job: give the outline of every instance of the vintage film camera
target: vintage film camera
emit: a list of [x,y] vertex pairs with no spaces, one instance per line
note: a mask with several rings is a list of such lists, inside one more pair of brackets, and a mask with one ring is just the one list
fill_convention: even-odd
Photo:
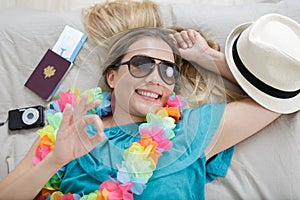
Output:
[[32,106],[34,107],[18,108],[20,109],[9,110],[8,115],[8,126],[10,130],[16,130],[33,128],[37,127],[41,127],[45,125],[44,120],[44,107],[42,106]]

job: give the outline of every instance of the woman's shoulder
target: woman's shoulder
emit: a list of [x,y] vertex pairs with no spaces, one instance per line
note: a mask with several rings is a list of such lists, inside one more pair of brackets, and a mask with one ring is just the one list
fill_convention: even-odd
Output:
[[[195,144],[189,147],[197,149],[196,151],[203,153],[206,147],[214,136],[219,125],[225,109],[226,104],[207,104],[196,108],[190,108],[183,111],[182,117],[181,121],[177,125],[175,131],[179,138],[183,137],[185,141],[188,137],[190,140],[190,144]],[[177,141],[180,143],[182,140]]]

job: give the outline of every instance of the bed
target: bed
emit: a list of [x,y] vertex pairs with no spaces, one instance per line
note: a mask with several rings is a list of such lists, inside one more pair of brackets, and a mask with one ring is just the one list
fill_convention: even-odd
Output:
[[[284,115],[255,135],[236,146],[232,162],[225,178],[219,178],[206,185],[206,199],[300,199],[300,112]],[[72,4],[72,8],[58,4],[55,9],[48,9],[52,5],[45,4],[38,10],[36,5],[32,3],[32,8],[22,8],[15,6],[10,7],[1,5],[0,18],[0,121],[6,121],[7,113],[10,109],[39,105],[47,107],[49,102],[43,100],[24,87],[25,82],[48,48],[52,48],[66,24],[84,32],[80,9],[71,9],[80,7]],[[223,51],[226,37],[235,26],[241,23],[254,20],[264,14],[273,12],[289,16],[300,23],[300,5],[297,0],[238,0],[210,1],[206,0],[192,1],[181,1],[159,1],[165,26],[176,25],[193,28],[201,28],[210,38],[219,42]],[[66,91],[70,86],[74,85],[83,90],[97,86],[101,72],[100,65],[102,57],[89,38],[84,44],[71,69],[61,84],[55,97],[62,91]],[[37,138],[36,129],[9,131],[7,123],[0,127],[0,179],[4,178],[22,159],[33,142]]]

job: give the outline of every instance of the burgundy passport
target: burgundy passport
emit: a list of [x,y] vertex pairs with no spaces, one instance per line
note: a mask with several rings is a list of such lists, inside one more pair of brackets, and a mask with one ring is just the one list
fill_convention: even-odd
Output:
[[49,48],[37,66],[28,79],[25,84],[25,86],[34,92],[42,98],[46,100],[50,100],[51,98],[55,93],[58,86],[71,65],[71,62],[65,59],[54,52],[51,50]]

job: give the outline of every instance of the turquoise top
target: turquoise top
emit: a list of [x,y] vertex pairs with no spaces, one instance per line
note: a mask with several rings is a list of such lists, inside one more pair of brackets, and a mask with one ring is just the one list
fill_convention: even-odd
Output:
[[[136,199],[204,199],[204,189],[205,183],[212,181],[219,176],[224,177],[230,164],[233,152],[233,147],[220,153],[207,161],[204,152],[215,133],[225,108],[225,104],[209,104],[195,109],[188,109],[183,112],[181,121],[176,126],[174,130],[176,137],[172,139],[173,145],[172,149],[164,153],[159,159],[157,167],[149,181],[146,188],[142,194],[133,196]],[[138,127],[140,123],[134,123],[125,125],[108,128],[104,129],[107,139],[94,148],[91,152],[69,163],[66,167],[65,175],[62,181],[60,190],[64,193],[70,192],[84,195],[99,189],[99,185],[104,181],[112,178],[116,179],[116,166],[121,164],[124,149],[128,148],[131,143],[139,139]]]

